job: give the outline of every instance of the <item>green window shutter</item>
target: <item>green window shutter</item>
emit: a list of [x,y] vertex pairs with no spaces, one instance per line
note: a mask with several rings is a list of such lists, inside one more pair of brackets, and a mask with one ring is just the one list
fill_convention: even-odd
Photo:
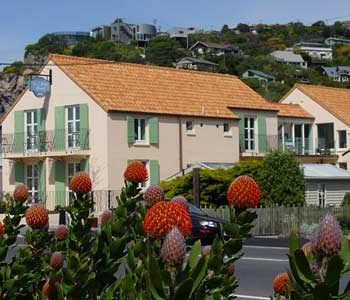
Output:
[[55,201],[56,205],[59,205],[64,206],[65,204],[65,187],[66,189],[65,180],[65,163],[62,161],[56,160],[55,163]]
[[238,123],[239,129],[239,139],[240,151],[243,152],[245,151],[245,147],[244,132],[244,118],[243,114],[239,112],[235,112],[240,119]]
[[258,126],[258,139],[259,153],[266,153],[267,151],[267,138],[266,123],[266,119],[264,116],[260,115],[259,114],[257,118]]
[[159,142],[159,121],[157,117],[155,117],[150,119],[149,120],[149,131],[150,143],[153,144],[158,144]]
[[131,144],[135,142],[134,124],[134,118],[129,116],[127,116],[127,138],[128,144]]
[[150,170],[150,184],[155,185],[160,183],[160,176],[159,165],[157,160],[150,160],[149,166]]
[[87,159],[82,159],[80,162],[80,167],[81,171],[85,172],[89,174],[89,160]]
[[39,109],[37,109],[38,123],[38,138],[37,143],[38,141],[38,147],[39,151],[45,151],[45,109],[43,108]]
[[45,203],[46,197],[46,163],[45,161],[41,161],[38,163],[39,175],[39,202],[44,203]]
[[65,107],[63,106],[56,106],[55,109],[55,127],[54,146],[54,150],[57,151],[61,151],[65,150]]
[[88,105],[86,104],[80,104],[80,148],[83,150],[89,149],[89,122],[88,109]]
[[25,171],[24,172],[25,167],[23,163],[17,162],[15,162],[15,173],[14,171],[15,179],[15,185],[17,185],[21,183],[24,183],[25,179],[24,177]]
[[14,114],[15,122],[14,127],[14,151],[15,153],[19,153],[24,152],[24,111],[15,111]]

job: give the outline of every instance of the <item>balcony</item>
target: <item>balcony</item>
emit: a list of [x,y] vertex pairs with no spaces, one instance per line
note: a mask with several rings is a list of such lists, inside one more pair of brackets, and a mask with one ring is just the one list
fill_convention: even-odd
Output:
[[284,138],[283,141],[280,135],[255,135],[252,137],[247,137],[244,135],[240,135],[240,149],[241,157],[250,157],[248,156],[261,157],[273,150],[290,151],[301,157],[328,157],[327,162],[336,160],[335,149],[334,147],[335,143],[333,140],[305,138],[300,138],[296,137],[292,139]]
[[29,157],[42,156],[52,156],[66,154],[77,153],[84,151],[89,150],[89,129],[80,129],[80,131],[74,132],[69,132],[66,130],[60,130],[42,131],[30,135],[25,132],[10,134],[3,134],[1,138],[1,149],[3,158]]

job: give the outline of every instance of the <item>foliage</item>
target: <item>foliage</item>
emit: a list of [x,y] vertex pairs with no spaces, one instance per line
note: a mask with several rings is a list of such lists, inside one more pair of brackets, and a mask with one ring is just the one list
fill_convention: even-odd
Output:
[[341,206],[346,206],[350,205],[350,192],[346,192],[342,201]]
[[[292,233],[290,237],[289,246],[289,265],[290,267],[289,276],[292,281],[293,289],[289,294],[285,295],[285,299],[292,300],[318,300],[341,299],[349,299],[350,295],[350,284],[348,283],[344,291],[340,291],[340,281],[350,272],[349,255],[349,241],[345,238],[343,239],[341,249],[337,254],[330,256],[321,255],[314,251],[313,250],[307,253],[304,252],[299,244],[298,238],[295,233]],[[279,299],[280,295],[276,295],[275,299]]]
[[[210,204],[219,206],[227,203],[226,198],[226,192],[232,180],[241,175],[248,175],[257,180],[260,167],[261,167],[261,162],[257,161],[248,161],[246,162],[242,162],[227,170],[223,169],[212,170],[200,169],[200,193],[201,204]],[[193,201],[193,180],[192,173],[176,178],[170,181],[163,181],[161,185],[165,192],[167,198],[171,198],[178,194],[185,196],[189,201]]]
[[[118,199],[118,207],[113,211],[111,219],[105,222],[100,229],[92,230],[92,216],[93,202],[88,194],[76,194],[69,207],[59,207],[60,211],[68,213],[71,220],[65,240],[57,240],[54,234],[44,229],[30,229],[26,231],[25,244],[20,248],[16,241],[17,236],[24,225],[19,225],[28,207],[21,203],[9,198],[6,208],[7,215],[4,220],[5,234],[0,237],[0,299],[45,299],[42,290],[52,289],[50,299],[102,299],[106,300],[119,299],[222,299],[229,299],[238,285],[237,278],[230,272],[232,263],[242,256],[242,240],[250,237],[249,232],[253,226],[252,222],[256,217],[256,213],[243,208],[237,209],[230,207],[230,222],[222,225],[209,251],[201,254],[200,240],[185,248],[189,251],[180,265],[171,265],[164,260],[161,252],[162,240],[158,240],[144,234],[142,224],[147,212],[141,191],[136,184],[126,182]],[[64,265],[50,263],[51,254],[59,250],[64,258]],[[12,258],[8,258],[8,251],[17,251]]]
[[305,203],[305,183],[303,171],[298,160],[296,160],[294,154],[290,152],[275,151],[272,152],[264,159],[258,181],[262,191],[263,197],[263,202],[266,206],[270,204],[299,205]]
[[[226,192],[231,181],[237,177],[242,175],[246,175],[250,176],[256,180],[260,187],[262,192],[262,204],[267,206],[276,205],[298,205],[306,203],[304,195],[305,189],[305,183],[302,170],[299,163],[292,153],[276,151],[271,153],[262,161],[249,161],[241,162],[233,167],[226,170],[221,169],[213,170],[200,169],[200,193],[201,204],[210,204],[218,206],[226,204]],[[178,177],[170,181],[163,181],[161,185],[165,192],[167,197],[171,198],[178,194],[184,195],[188,200],[193,201],[193,192],[192,173],[184,176]]]
[[7,66],[3,69],[1,73],[6,74],[12,73],[17,74],[22,74],[25,68],[23,62],[19,61],[15,61],[15,62],[8,66]]
[[187,53],[185,49],[180,46],[179,42],[166,36],[160,36],[150,41],[148,46],[146,49],[146,57],[147,61],[157,65],[164,66],[172,66],[173,62],[186,55]]

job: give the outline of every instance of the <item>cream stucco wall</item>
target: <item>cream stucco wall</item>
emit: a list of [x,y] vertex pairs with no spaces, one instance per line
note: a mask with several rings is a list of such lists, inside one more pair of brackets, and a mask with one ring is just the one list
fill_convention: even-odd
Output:
[[[47,131],[55,129],[55,107],[82,104],[88,104],[88,109],[90,134],[89,136],[90,150],[83,152],[89,156],[89,167],[90,173],[93,178],[94,190],[107,189],[108,176],[107,167],[107,149],[106,145],[107,137],[107,116],[106,112],[56,66],[47,66],[42,72],[42,74],[48,74],[50,68],[53,74],[53,83],[51,87],[51,94],[45,98],[36,98],[31,91],[26,91],[19,101],[2,122],[2,134],[13,134],[14,130],[14,112],[17,111],[45,108],[46,112],[46,121],[45,128]],[[3,159],[3,191],[12,191],[14,188],[14,176],[13,165],[13,160]],[[46,164],[46,190],[53,193],[55,189],[55,180],[54,159],[50,158],[46,159],[45,154],[40,158],[31,159],[33,162],[45,159]],[[70,157],[68,153],[60,153],[60,158],[64,160],[76,160]],[[31,161],[26,158],[23,162]]]
[[[155,145],[150,144],[142,145],[127,144],[127,115],[131,116],[135,118],[140,117],[147,119],[153,116],[134,113],[109,113],[108,124],[109,188],[112,189],[120,189],[123,184],[123,173],[128,160],[158,160],[160,171],[160,180],[164,179],[180,171],[180,123],[181,121],[182,147],[182,151],[183,159],[182,168],[186,168],[187,164],[192,164],[198,162],[228,162],[230,163],[239,161],[239,149],[237,121],[231,120],[229,121],[217,119],[201,118],[186,118],[174,116],[158,116],[159,120],[159,144]],[[194,134],[188,135],[186,132],[186,120],[192,120],[194,123]],[[223,131],[223,122],[231,122],[231,136],[224,136]]]
[[347,134],[347,145],[349,145],[350,140],[349,136],[350,132],[350,128],[345,124],[321,106],[316,102],[306,95],[303,92],[296,88],[284,99],[283,99],[282,103],[289,103],[298,104],[306,111],[315,117],[314,123],[316,126],[313,126],[313,137],[317,138],[317,124],[326,123],[334,123],[334,129],[335,147],[336,153],[339,157],[338,162],[348,162],[348,168],[350,168],[349,164],[350,160],[350,155],[345,155],[343,158],[344,149],[338,149],[339,142],[338,131],[341,130],[346,130]]

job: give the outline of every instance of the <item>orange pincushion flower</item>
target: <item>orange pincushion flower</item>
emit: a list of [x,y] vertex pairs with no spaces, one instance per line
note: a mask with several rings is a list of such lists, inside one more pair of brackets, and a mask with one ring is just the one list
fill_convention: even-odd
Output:
[[142,162],[138,161],[132,161],[127,167],[124,173],[124,179],[127,181],[135,183],[139,183],[144,182],[148,180],[148,174],[147,170],[145,166]]
[[2,236],[5,232],[5,226],[1,221],[0,223],[0,236]]
[[171,231],[173,227],[177,226],[180,232],[185,236],[190,235],[192,228],[192,223],[189,215],[185,208],[181,205],[177,203],[161,201],[153,206],[148,210],[143,223],[143,229],[144,233],[153,237],[160,239],[164,237],[167,233]]
[[13,193],[13,197],[15,201],[22,202],[22,203],[26,201],[28,199],[29,195],[28,189],[26,185],[22,184],[20,184],[16,186],[14,191]]
[[49,220],[48,211],[40,204],[33,204],[32,206],[28,208],[25,214],[26,221],[28,225],[29,226],[34,229],[38,229],[43,228],[47,225]]
[[261,196],[261,192],[259,187],[253,178],[246,176],[239,176],[233,181],[229,187],[227,194],[227,199],[229,204],[239,208],[254,208],[259,204]]
[[53,277],[46,281],[42,288],[42,292],[45,298],[46,299],[53,300],[58,298],[57,288],[56,288],[55,284],[61,282],[61,278],[58,276],[53,276]]
[[69,185],[70,188],[73,192],[81,194],[85,194],[90,192],[92,188],[92,183],[90,178],[88,174],[84,172],[79,172],[75,173],[70,182]]
[[282,274],[278,274],[273,281],[272,285],[275,293],[278,294],[282,295],[286,295],[286,292],[290,292],[292,289],[292,284],[290,279],[287,273],[280,273]]

